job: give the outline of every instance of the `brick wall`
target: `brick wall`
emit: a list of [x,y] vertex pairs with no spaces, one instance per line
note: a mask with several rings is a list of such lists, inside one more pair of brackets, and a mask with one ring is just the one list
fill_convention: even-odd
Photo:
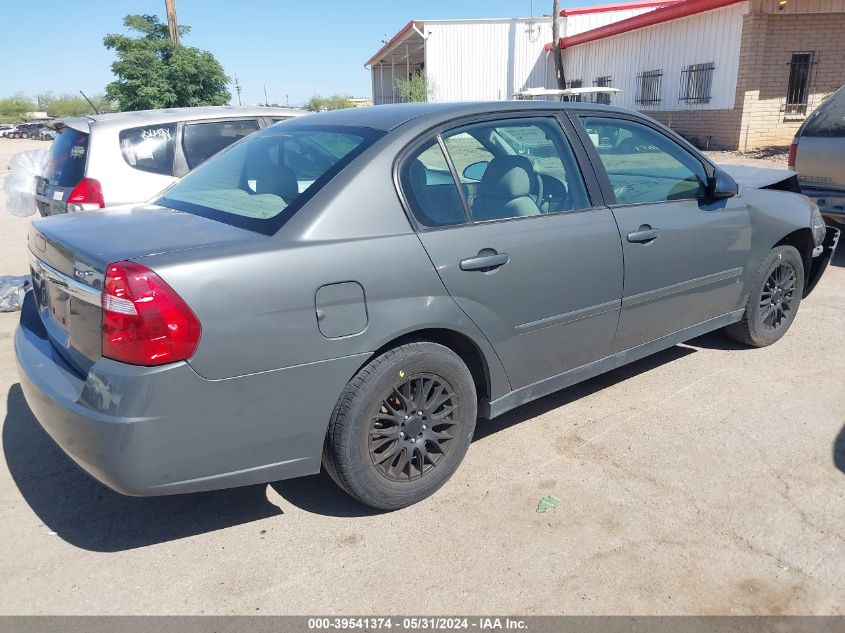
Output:
[[702,147],[709,143],[711,148],[750,149],[773,145],[788,145],[805,117],[785,114],[784,110],[790,69],[789,63],[793,52],[814,52],[816,61],[812,69],[808,115],[819,105],[824,94],[845,83],[845,13],[749,13],[744,16],[735,110],[650,111],[646,113],[684,135],[695,138]]
[[792,52],[814,52],[816,61],[812,69],[808,114],[818,107],[824,94],[845,83],[845,13],[795,14],[776,14],[746,14],[744,23],[742,48],[745,58],[741,57],[737,95],[737,105],[743,108],[740,136],[740,148],[744,148],[747,140],[749,149],[763,146],[788,144],[803,121],[804,115],[788,115],[784,111]]
[[713,149],[734,149],[738,146],[741,123],[742,111],[738,109],[719,109],[715,110],[650,111],[643,112],[691,140],[699,147]]

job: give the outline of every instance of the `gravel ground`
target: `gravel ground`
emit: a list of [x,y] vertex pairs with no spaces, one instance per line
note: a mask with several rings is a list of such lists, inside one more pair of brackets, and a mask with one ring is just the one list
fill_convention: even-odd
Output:
[[[0,413],[3,455],[0,472],[0,614],[459,614],[843,614],[845,593],[845,474],[845,355],[845,257],[840,256],[800,312],[790,333],[778,344],[762,350],[745,350],[714,333],[533,403],[481,426],[465,461],[453,479],[434,497],[413,507],[389,514],[373,513],[351,501],[322,476],[222,492],[155,499],[123,498],[89,479],[60,452],[32,418],[18,384],[12,346],[17,314],[0,314]],[[0,275],[27,271],[24,240],[28,220],[12,217],[0,207]],[[0,140],[0,165],[28,142]],[[548,494],[561,499],[557,509],[538,514],[538,501]]]

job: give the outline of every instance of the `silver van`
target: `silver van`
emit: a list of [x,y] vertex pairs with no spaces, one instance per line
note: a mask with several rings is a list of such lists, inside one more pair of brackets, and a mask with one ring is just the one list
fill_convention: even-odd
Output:
[[842,86],[808,117],[795,136],[789,154],[789,168],[797,171],[802,193],[810,197],[827,219],[845,224],[845,86]]
[[49,165],[44,177],[39,178],[36,187],[36,203],[41,216],[62,214],[71,211],[89,210],[122,204],[147,201],[204,161],[244,136],[280,121],[307,114],[298,110],[274,107],[194,107],[127,112],[60,119],[49,124],[58,133],[50,149]]

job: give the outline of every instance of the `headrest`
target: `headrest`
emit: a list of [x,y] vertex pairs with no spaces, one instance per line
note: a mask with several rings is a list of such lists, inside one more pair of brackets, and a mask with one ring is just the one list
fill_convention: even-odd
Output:
[[531,194],[532,184],[535,180],[535,173],[529,159],[523,156],[499,156],[492,159],[487,167],[480,184],[480,191],[482,195],[511,199]]
[[427,185],[427,171],[423,163],[417,158],[410,162],[408,174],[410,187],[413,191],[418,193],[421,189]]

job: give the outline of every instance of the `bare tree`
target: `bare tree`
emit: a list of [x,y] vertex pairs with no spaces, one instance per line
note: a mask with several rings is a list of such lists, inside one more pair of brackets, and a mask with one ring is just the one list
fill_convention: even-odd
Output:
[[552,19],[552,28],[553,50],[557,87],[564,90],[566,87],[560,43],[560,9],[559,0],[553,0]]

